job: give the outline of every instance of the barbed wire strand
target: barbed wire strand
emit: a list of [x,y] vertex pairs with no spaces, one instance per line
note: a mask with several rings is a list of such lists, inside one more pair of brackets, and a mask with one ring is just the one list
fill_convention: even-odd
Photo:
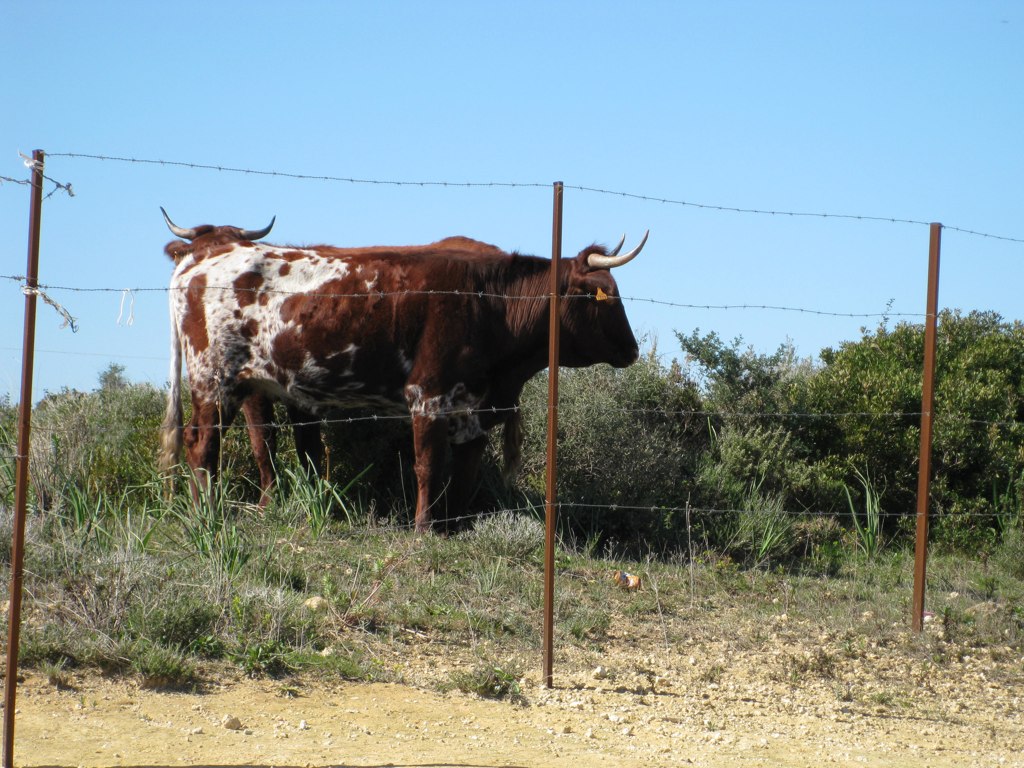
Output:
[[[607,512],[666,514],[687,514],[707,517],[770,513],[784,517],[808,520],[819,518],[844,518],[850,513],[825,510],[807,510],[746,508],[724,508],[691,506],[560,501],[554,504],[556,514],[569,510],[601,510]],[[526,515],[543,522],[544,502],[514,507],[499,507],[494,509],[476,511],[462,515],[444,518],[434,521],[457,525],[467,522],[479,523],[483,519],[512,514]],[[350,529],[353,536],[370,535],[381,532],[413,532],[416,527],[415,522],[402,523],[394,521],[394,514],[376,516],[363,527]],[[995,513],[981,510],[968,510],[956,513],[960,517],[991,520],[995,517]],[[916,517],[916,510],[901,510],[881,513],[884,518],[893,519]],[[256,506],[251,503],[239,502],[237,506],[245,508]],[[404,516],[411,516],[413,510],[409,510]]]
[[76,153],[47,153],[48,158],[61,157],[75,159],[84,159],[202,170],[309,181],[315,181],[388,186],[475,188],[480,187],[532,188],[551,188],[551,183],[487,182],[420,181],[370,179],[319,174],[311,174],[237,167],[181,161],[135,158]]
[[[301,295],[317,299],[376,299],[413,296],[460,297],[472,297],[512,301],[546,301],[550,297],[546,294],[519,295],[490,293],[481,291],[404,290],[400,291],[378,291],[347,293],[292,290],[265,288],[240,288],[235,286],[207,285],[204,290],[237,293],[268,294],[287,296]],[[807,308],[762,304],[695,304],[642,297],[620,296],[619,300],[632,303],[646,303],[676,309],[728,311],[773,311],[808,314],[812,316],[862,319],[886,317],[899,318],[925,318],[925,313],[909,313],[885,311],[875,312],[838,312]],[[50,291],[64,291],[74,293],[115,293],[123,295],[127,293],[161,293],[184,292],[188,290],[187,286],[177,287],[86,287],[39,284],[38,288]],[[562,301],[596,301],[595,296],[566,294],[559,297]],[[26,277],[15,275],[0,275],[0,279],[24,283]]]
[[[48,181],[54,185],[54,189],[50,193],[46,195],[44,199],[48,199],[54,195],[57,191],[64,191],[70,198],[75,196],[71,183],[62,183],[44,174],[41,177],[46,181]],[[20,152],[19,153],[25,166],[31,170],[41,170],[42,166],[32,157]],[[16,183],[23,183],[31,185],[31,181],[29,180],[24,182],[16,181]]]
[[[688,505],[624,503],[604,503],[592,501],[558,501],[554,505],[557,514],[569,510],[600,510],[613,513],[688,514],[700,516],[731,516],[747,514],[764,514],[770,510],[757,508],[712,507]],[[444,518],[437,521],[456,525],[469,521],[477,523],[484,519],[513,514],[530,516],[542,521],[545,505],[541,500],[534,504],[528,501],[522,506],[501,506],[488,510],[480,510],[462,515]],[[351,528],[352,535],[370,535],[377,532],[413,531],[416,527],[415,522],[402,523],[394,521],[395,513],[375,514],[360,528]],[[818,518],[843,518],[846,513],[823,509],[815,510],[809,509],[801,510],[772,508],[770,513],[786,517],[806,520]],[[993,519],[995,512],[981,510],[967,510],[956,514],[965,518]],[[916,510],[908,510],[883,512],[884,517],[894,519],[916,517]],[[244,509],[254,507],[253,503],[241,501],[228,501],[231,506]],[[407,510],[402,516],[411,516],[412,510]]]
[[[616,413],[633,418],[648,418],[654,416],[664,419],[685,421],[693,419],[727,421],[829,421],[852,420],[875,421],[886,420],[895,422],[921,419],[922,412],[875,412],[861,411],[816,413],[804,412],[742,412],[689,409],[639,409],[622,407],[605,409],[605,413]],[[262,423],[245,423],[239,418],[224,426],[212,425],[204,428],[214,430],[228,430],[234,427],[250,427],[276,429],[309,426],[325,427],[380,422],[412,422],[412,417],[401,404],[395,404],[402,412],[377,413],[349,416],[332,415],[328,417],[294,421],[274,421]],[[532,409],[521,404],[513,407],[453,408],[439,411],[438,416],[461,416],[502,415],[518,412],[527,413],[547,413],[547,405]],[[935,419],[938,424],[948,421],[963,425],[988,428],[995,427],[1007,429],[1024,426],[1023,420],[987,420],[952,414],[935,413]],[[33,424],[33,432],[54,435],[70,435],[81,431],[80,425],[50,425],[37,423]],[[572,409],[562,406],[563,414]],[[87,393],[76,393],[83,396]]]
[[[48,157],[58,157],[161,166],[303,180],[388,186],[475,188],[499,187],[508,188],[551,188],[551,183],[531,182],[472,182],[385,180],[243,168],[191,162],[138,158],[67,152],[48,153]],[[676,199],[565,183],[564,188],[585,192],[698,209],[741,214],[780,217],[797,217],[877,222],[929,227],[931,222],[901,217],[855,214],[779,210],[708,204]],[[1024,238],[992,234],[966,228],[943,224],[944,229],[972,236],[1023,244]]]

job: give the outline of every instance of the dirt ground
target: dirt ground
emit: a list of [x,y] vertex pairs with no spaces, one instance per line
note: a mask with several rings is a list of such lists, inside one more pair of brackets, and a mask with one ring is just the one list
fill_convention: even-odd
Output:
[[230,669],[211,676],[198,694],[145,691],[131,680],[74,675],[61,690],[40,674],[28,670],[18,692],[15,761],[17,766],[405,766],[430,767],[739,766],[1024,766],[1024,659],[1009,648],[958,654],[940,664],[898,648],[870,647],[843,654],[838,637],[814,639],[788,629],[783,615],[768,642],[755,647],[731,638],[706,638],[685,648],[639,646],[627,635],[611,639],[599,654],[569,649],[556,655],[553,690],[540,685],[540,655],[520,683],[524,701],[489,700],[458,692],[438,693],[437,684],[456,667],[474,663],[474,652],[422,641],[397,648],[387,663],[397,665],[405,684],[246,679]]

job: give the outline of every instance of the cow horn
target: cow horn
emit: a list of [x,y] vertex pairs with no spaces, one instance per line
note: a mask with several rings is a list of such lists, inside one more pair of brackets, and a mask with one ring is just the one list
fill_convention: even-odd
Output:
[[615,248],[610,251],[606,256],[611,257],[617,256],[624,244],[625,240],[625,235],[624,233],[619,242]]
[[599,254],[591,254],[588,258],[588,265],[593,269],[611,269],[625,264],[637,256],[643,248],[649,236],[649,229],[645,234],[639,245],[632,250],[622,255],[618,255],[621,244],[611,254],[603,256]]
[[262,229],[258,230],[241,230],[240,234],[242,239],[247,240],[257,240],[266,236],[271,230],[276,220],[276,216],[274,216],[269,225]]
[[191,240],[196,237],[196,229],[187,229],[179,227],[172,222],[163,207],[161,205],[160,209],[167,225],[171,232],[176,236],[184,239]]

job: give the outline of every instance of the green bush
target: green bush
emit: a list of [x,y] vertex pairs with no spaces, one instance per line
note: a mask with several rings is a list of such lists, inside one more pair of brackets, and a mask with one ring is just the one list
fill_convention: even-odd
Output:
[[112,365],[101,377],[101,387],[94,392],[86,393],[65,389],[57,393],[47,393],[34,409],[30,455],[30,473],[37,498],[44,509],[56,504],[67,487],[75,486],[85,491],[121,494],[127,487],[147,485],[155,478],[154,460],[159,439],[159,427],[165,405],[165,394],[148,384],[132,384],[123,379],[121,366]]
[[[1018,448],[1024,441],[1024,329],[1019,320],[1007,324],[997,313],[947,310],[940,312],[937,338],[933,449],[932,528],[936,541],[958,548],[989,548],[999,529],[999,517],[1007,507],[1018,507],[1023,489],[1020,482],[1024,459]],[[810,404],[817,413],[851,414],[827,428],[824,423],[810,436],[819,457],[838,456],[847,460],[850,473],[855,466],[868,473],[885,492],[882,512],[893,521],[913,515],[916,505],[924,326],[900,322],[891,330],[884,321],[875,331],[865,330],[862,338],[822,352],[824,367],[811,381]]]
[[[558,481],[562,523],[583,537],[612,537],[626,545],[664,549],[679,529],[675,513],[659,508],[684,506],[700,450],[707,440],[696,387],[676,366],[664,368],[653,349],[632,366],[623,370],[600,366],[562,371],[559,384],[558,445]],[[542,497],[546,474],[547,382],[543,375],[528,382],[521,399],[524,413],[523,487],[525,492]]]

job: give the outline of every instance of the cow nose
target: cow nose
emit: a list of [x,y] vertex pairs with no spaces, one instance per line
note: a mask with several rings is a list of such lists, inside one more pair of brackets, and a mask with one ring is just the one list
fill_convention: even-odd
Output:
[[631,348],[622,350],[621,355],[616,363],[612,364],[616,367],[624,368],[634,364],[639,358],[639,348],[635,343]]

